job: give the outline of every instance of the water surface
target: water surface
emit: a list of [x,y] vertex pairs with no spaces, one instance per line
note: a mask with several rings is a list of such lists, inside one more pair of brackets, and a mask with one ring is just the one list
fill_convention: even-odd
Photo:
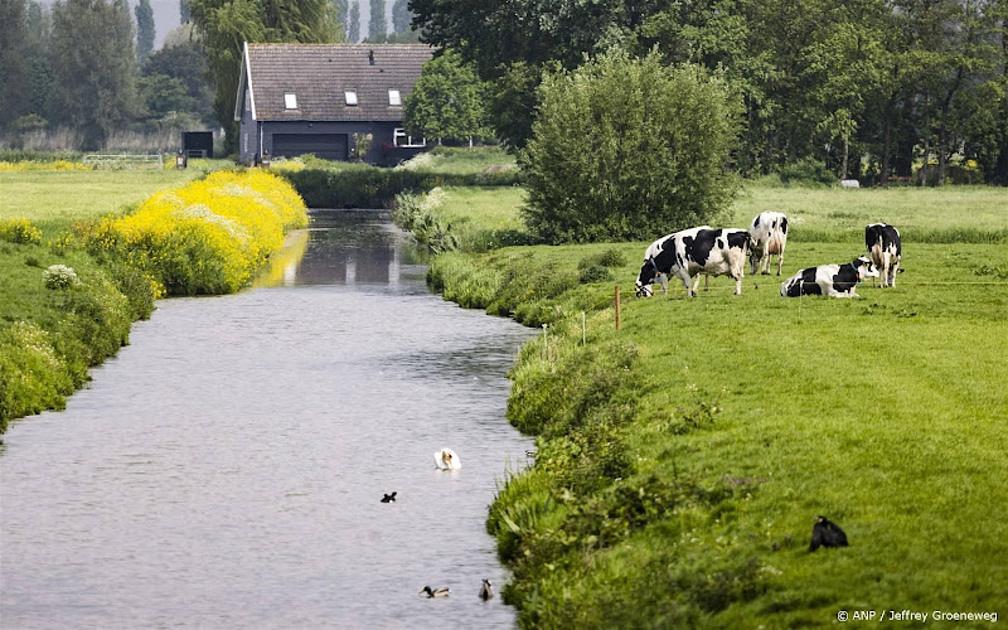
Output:
[[[9,428],[0,456],[0,625],[5,628],[243,628],[510,627],[515,613],[496,597],[487,604],[476,598],[482,577],[500,585],[506,578],[485,527],[486,508],[506,470],[524,465],[530,444],[502,418],[509,384],[504,376],[528,330],[506,320],[460,309],[430,293],[399,232],[376,215],[323,215],[270,277],[279,286],[255,288],[229,297],[163,300],[150,321],[135,324],[130,346],[92,373],[94,382],[71,398],[66,410],[23,419]],[[433,452],[444,445],[458,451],[464,469],[451,473],[434,470]],[[452,587],[449,599],[426,600],[416,594],[423,584]],[[379,503],[384,492],[398,491],[395,504]]]

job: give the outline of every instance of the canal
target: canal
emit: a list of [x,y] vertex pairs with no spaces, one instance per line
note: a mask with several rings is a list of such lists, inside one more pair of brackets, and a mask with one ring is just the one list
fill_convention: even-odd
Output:
[[[7,628],[260,628],[511,627],[515,613],[496,596],[486,604],[476,596],[484,577],[499,587],[506,579],[484,525],[488,506],[507,471],[523,467],[532,444],[506,423],[507,371],[529,331],[508,320],[464,310],[430,293],[406,239],[381,215],[373,213],[319,213],[308,231],[289,238],[290,246],[256,288],[226,297],[163,300],[150,320],[134,324],[130,346],[92,373],[93,382],[70,399],[66,410],[23,419],[10,428],[0,449],[0,626]],[[432,454],[445,445],[455,450],[463,463],[460,471],[436,471]],[[451,587],[448,598],[425,599],[417,591],[425,585]],[[398,500],[387,505],[379,500],[394,490]]]

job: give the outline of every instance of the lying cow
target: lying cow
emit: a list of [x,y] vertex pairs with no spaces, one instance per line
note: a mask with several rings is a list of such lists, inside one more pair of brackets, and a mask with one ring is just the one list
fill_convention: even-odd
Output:
[[744,230],[711,228],[707,226],[701,226],[670,234],[655,241],[646,250],[643,264],[636,282],[636,293],[638,297],[652,295],[651,285],[658,277],[666,288],[666,277],[674,275],[682,281],[689,297],[695,296],[700,273],[713,276],[730,275],[736,282],[735,295],[741,294],[741,286],[750,235]]
[[895,287],[895,276],[899,269],[901,261],[901,242],[899,232],[894,226],[883,223],[875,223],[865,227],[865,241],[868,254],[874,264],[880,269],[881,287]]
[[857,284],[868,277],[878,277],[879,273],[873,262],[867,258],[862,256],[849,263],[824,265],[802,269],[781,285],[781,295],[787,297],[797,297],[805,295],[826,295],[830,297],[847,298],[859,297],[855,291]]
[[751,274],[755,275],[758,267],[762,275],[768,275],[771,262],[771,256],[776,255],[778,259],[777,276],[781,275],[782,270],[784,249],[786,245],[788,228],[788,221],[786,216],[779,212],[765,211],[755,217],[749,230],[751,236],[750,251]]

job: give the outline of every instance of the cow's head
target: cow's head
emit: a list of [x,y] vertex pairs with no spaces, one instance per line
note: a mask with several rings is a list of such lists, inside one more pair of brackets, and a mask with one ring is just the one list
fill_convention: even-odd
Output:
[[851,263],[857,271],[860,280],[871,277],[879,277],[880,275],[878,267],[868,258],[862,255]]
[[653,259],[649,258],[644,261],[635,284],[636,286],[635,297],[649,297],[653,295],[651,285],[654,281],[657,275],[657,268]]

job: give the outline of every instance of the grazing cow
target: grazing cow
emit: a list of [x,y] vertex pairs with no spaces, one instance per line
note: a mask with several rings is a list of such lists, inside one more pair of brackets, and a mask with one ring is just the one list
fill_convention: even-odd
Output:
[[899,269],[901,261],[901,242],[898,228],[884,223],[874,223],[865,227],[865,241],[868,254],[874,264],[880,269],[881,287],[895,287],[895,276]]
[[872,261],[862,256],[849,263],[824,265],[802,269],[781,285],[781,295],[787,297],[798,297],[804,295],[826,295],[831,297],[846,298],[859,297],[855,291],[857,284],[867,277],[878,277],[879,273]]
[[750,253],[751,274],[755,276],[758,266],[762,275],[768,275],[772,255],[778,256],[778,263],[777,276],[781,275],[782,270],[784,249],[786,245],[788,229],[788,221],[786,216],[779,212],[765,211],[755,217],[749,230],[751,236]]
[[652,292],[650,285],[659,277],[665,289],[667,281],[666,276],[674,275],[682,281],[689,297],[695,296],[700,273],[714,276],[729,275],[736,281],[735,295],[741,294],[741,285],[750,237],[746,230],[710,228],[706,225],[688,229],[665,236],[655,241],[646,250],[643,264],[636,282],[636,296],[650,296]]

